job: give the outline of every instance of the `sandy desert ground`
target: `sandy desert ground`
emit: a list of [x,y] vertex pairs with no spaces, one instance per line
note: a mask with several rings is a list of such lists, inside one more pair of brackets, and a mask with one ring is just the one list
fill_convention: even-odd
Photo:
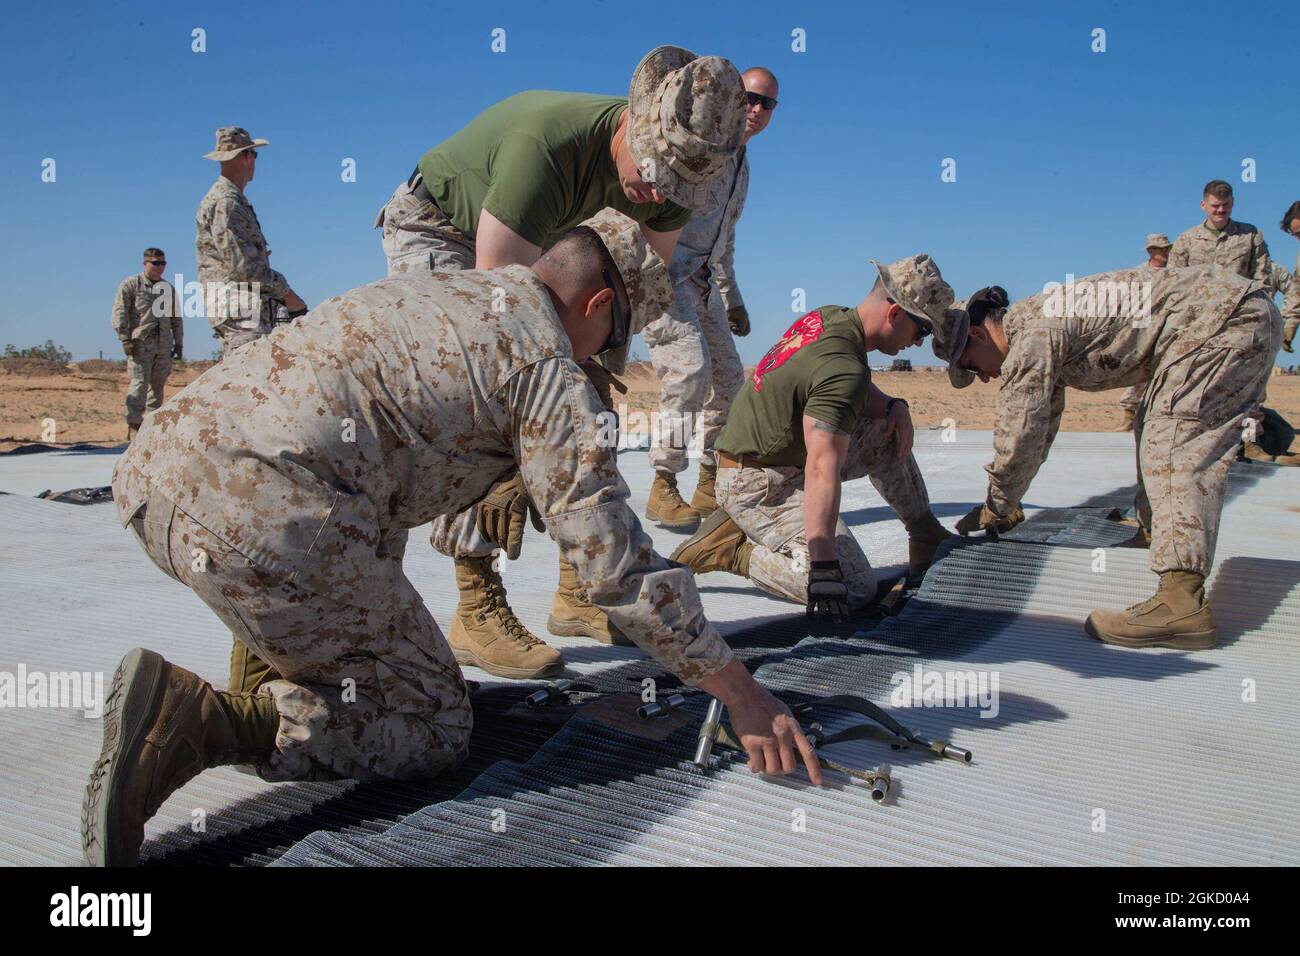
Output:
[[[120,444],[125,438],[124,399],[128,385],[124,362],[93,360],[63,366],[49,361],[27,360],[0,360],[0,452],[25,442]],[[993,427],[997,383],[978,383],[959,391],[952,388],[942,370],[925,367],[912,372],[879,372],[874,379],[885,392],[907,398],[917,427],[938,427],[950,417],[962,428],[985,429]],[[1119,428],[1123,417],[1118,405],[1120,391],[1088,393],[1070,390],[1062,427],[1068,431],[1110,431]],[[659,382],[650,364],[635,362],[624,377],[630,392],[617,398],[631,410],[649,413],[657,409]],[[1290,421],[1300,426],[1300,376],[1276,375],[1269,388],[1269,404]],[[180,362],[166,384],[168,399],[211,366],[212,362]]]

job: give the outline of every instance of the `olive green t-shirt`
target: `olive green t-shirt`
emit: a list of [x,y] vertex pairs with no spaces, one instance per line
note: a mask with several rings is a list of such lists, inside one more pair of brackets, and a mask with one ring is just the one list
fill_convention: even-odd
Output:
[[716,448],[734,457],[745,454],[768,466],[803,466],[807,458],[802,419],[805,415],[845,433],[851,433],[859,417],[865,413],[870,377],[864,334],[856,309],[837,306],[825,306],[808,313],[795,322],[755,368],[753,380],[742,388],[728,413],[727,422],[715,443]]
[[424,154],[418,166],[430,195],[458,229],[474,238],[481,209],[485,209],[526,240],[545,249],[563,233],[609,206],[656,231],[670,232],[683,227],[691,211],[672,203],[632,203],[623,191],[609,148],[621,113],[627,106],[626,98],[577,93],[524,91],[489,107],[459,132]]

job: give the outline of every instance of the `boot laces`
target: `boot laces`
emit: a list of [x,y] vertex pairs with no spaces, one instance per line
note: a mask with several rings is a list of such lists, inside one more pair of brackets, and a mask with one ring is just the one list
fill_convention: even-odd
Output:
[[480,612],[480,618],[484,619],[489,615],[495,615],[499,626],[503,633],[515,643],[525,649],[543,643],[537,638],[518,620],[506,599],[504,587],[498,581],[489,581],[486,588],[486,601],[488,609]]

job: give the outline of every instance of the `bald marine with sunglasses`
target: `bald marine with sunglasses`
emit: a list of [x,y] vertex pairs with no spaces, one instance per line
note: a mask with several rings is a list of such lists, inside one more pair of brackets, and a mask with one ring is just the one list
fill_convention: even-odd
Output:
[[869,295],[855,307],[824,306],[799,318],[756,367],[752,381],[739,393],[717,442],[717,509],[671,558],[699,572],[726,571],[746,577],[770,594],[806,605],[809,616],[840,619],[874,599],[877,583],[871,564],[839,514],[842,482],[865,475],[906,526],[909,537],[909,573],[923,575],[943,541],[953,536],[934,517],[920,470],[912,454],[913,427],[906,401],[886,395],[872,381],[867,355],[875,350],[892,356],[936,333],[935,354],[947,359],[949,332],[966,314],[952,308],[954,295],[931,258],[923,253],[877,269],[880,274]]

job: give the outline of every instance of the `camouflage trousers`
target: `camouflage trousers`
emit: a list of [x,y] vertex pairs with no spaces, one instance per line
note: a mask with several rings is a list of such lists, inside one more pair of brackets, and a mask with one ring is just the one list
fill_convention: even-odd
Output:
[[382,243],[386,258],[389,276],[413,270],[434,272],[466,270],[475,268],[476,254],[474,240],[457,229],[437,205],[430,200],[417,198],[408,182],[402,182],[376,216],[374,227],[382,229]]
[[233,328],[229,326],[219,326],[214,330],[219,338],[221,354],[219,359],[224,361],[227,357],[241,347],[267,334],[269,330],[263,329],[251,329]]
[[[717,471],[716,498],[721,506],[755,544],[749,563],[750,579],[767,593],[803,604],[807,599],[808,554],[804,515],[804,468],[795,466],[722,468]],[[898,460],[896,440],[886,437],[885,420],[862,420],[854,430],[842,477],[855,478],[864,474],[905,525],[911,525],[931,514],[928,493],[914,455]],[[846,524],[840,519],[836,527],[836,550],[848,589],[850,608],[860,608],[873,599],[878,581],[867,557]]]
[[656,433],[651,436],[650,463],[658,470],[676,473],[686,470],[691,441],[700,440],[702,462],[714,465],[713,445],[724,424],[732,402],[744,382],[744,372],[719,294],[707,275],[695,275],[675,284],[672,310],[648,324],[642,332],[656,373],[662,384]]
[[1156,572],[1183,570],[1208,575],[1212,567],[1227,476],[1244,434],[1261,415],[1260,407],[1282,336],[1281,316],[1273,301],[1261,292],[1244,299],[1219,333],[1176,362],[1158,366],[1134,421],[1139,485],[1136,503],[1139,521],[1151,532],[1151,569]]
[[1143,395],[1146,387],[1143,385],[1134,385],[1125,390],[1120,400],[1120,406],[1127,410],[1135,412],[1141,404]]
[[156,340],[149,342],[136,340],[135,355],[127,358],[129,385],[125,401],[127,424],[138,428],[143,420],[144,412],[157,410],[164,401],[165,384],[172,367],[172,357],[170,348],[165,348]]
[[276,673],[255,692],[273,697],[281,720],[274,753],[255,769],[265,780],[410,779],[433,776],[457,765],[466,755],[472,720],[468,691],[448,644],[413,587],[395,610],[379,611],[345,605],[296,585],[284,576],[262,569],[163,496],[153,494],[130,524],[150,558],[160,569],[195,592],[237,638]]

